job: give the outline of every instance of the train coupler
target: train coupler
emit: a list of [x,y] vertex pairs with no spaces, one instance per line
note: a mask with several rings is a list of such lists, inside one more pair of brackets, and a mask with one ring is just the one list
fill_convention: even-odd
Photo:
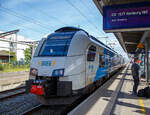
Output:
[[27,88],[26,86],[26,92],[29,93],[35,94],[38,95],[44,95],[44,85],[46,84],[46,80],[28,80],[27,82],[26,80],[26,84]]

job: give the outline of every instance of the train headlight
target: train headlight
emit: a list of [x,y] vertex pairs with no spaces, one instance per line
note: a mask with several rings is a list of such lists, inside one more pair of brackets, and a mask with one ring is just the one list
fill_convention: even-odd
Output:
[[52,76],[57,76],[55,77],[64,76],[64,69],[56,69],[52,72]]
[[31,68],[30,71],[30,77],[33,78],[34,77],[35,78],[38,74],[38,70],[34,68]]

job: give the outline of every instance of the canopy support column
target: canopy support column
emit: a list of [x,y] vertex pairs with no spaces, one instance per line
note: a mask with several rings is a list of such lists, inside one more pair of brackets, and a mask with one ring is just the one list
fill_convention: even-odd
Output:
[[149,61],[149,42],[148,37],[145,42],[145,52],[146,56],[145,54],[146,61],[145,59],[146,64],[145,62],[146,69],[145,67],[146,71],[146,80],[149,85],[150,81],[150,69],[149,64],[150,66]]

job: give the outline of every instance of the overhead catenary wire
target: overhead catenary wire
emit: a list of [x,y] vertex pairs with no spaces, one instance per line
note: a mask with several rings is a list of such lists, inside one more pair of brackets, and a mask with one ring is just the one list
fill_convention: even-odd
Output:
[[84,16],[84,12],[83,14],[80,9],[77,7],[71,2],[69,1],[71,0],[66,0],[68,4],[69,4],[75,9],[77,10],[75,11],[78,11],[80,15],[86,19],[88,23],[89,23],[99,32],[100,32],[105,36],[109,38],[109,37],[104,34],[103,32],[99,31],[98,27],[91,22],[88,17],[87,18],[85,14]]
[[23,20],[34,24],[39,26],[44,29],[49,31],[52,29],[48,28],[46,28],[50,26],[46,26],[39,21],[34,19],[34,18],[29,17],[25,16],[22,14],[18,13],[15,11],[4,7],[0,6],[1,11],[2,11],[9,14],[14,16]]
[[[20,25],[17,23],[11,23],[11,25],[13,25],[18,29],[20,29],[19,27],[23,28],[22,29],[26,29],[24,30],[31,29],[29,30],[38,34],[42,34],[43,36],[43,32],[41,31],[36,30],[31,28]],[[5,31],[5,30],[0,29],[0,30]],[[10,25],[9,24],[9,26],[10,26]]]
[[[89,10],[88,6],[81,0],[80,1],[80,2],[82,5],[82,6],[86,8],[86,11],[87,9],[89,13],[90,12],[90,14],[94,14],[91,12],[91,10]],[[102,30],[101,32],[105,37],[105,34]],[[92,24],[98,28],[94,23]]]
[[[11,9],[5,8],[7,7],[0,6],[1,9],[5,12],[18,18],[23,20],[34,24],[37,25],[46,30],[50,30],[51,29],[47,28],[49,26],[46,26],[39,21],[34,19],[35,18],[29,17],[28,17],[15,11]],[[83,14],[79,8],[78,8],[73,4],[72,3],[68,0],[66,0],[70,3],[71,3],[70,6],[72,4],[72,7],[74,7],[76,9],[77,9],[77,10],[88,22],[89,23],[99,32],[100,32],[97,26],[92,23],[92,21],[87,18],[85,14],[84,16],[84,12]],[[51,18],[56,19],[58,18],[51,16]],[[47,14],[41,10],[39,10],[43,12],[41,13],[44,13]],[[65,23],[59,22],[63,24]],[[22,27],[25,28],[27,27]]]
[[[91,11],[91,9],[90,11],[86,3],[85,4],[85,0],[80,0],[81,4],[91,13],[89,14],[93,14]],[[114,36],[108,36],[110,37],[106,36],[109,37],[105,39],[109,39],[108,42],[110,40],[111,43],[114,42],[116,41],[112,41],[111,37],[115,38],[116,39]],[[103,35],[105,35],[105,34],[102,30]]]
[[[20,14],[17,12],[13,10],[6,8],[2,6],[0,6],[0,8],[2,8],[4,12],[5,12],[16,17],[29,22],[37,25],[45,29],[49,30],[50,29],[46,27],[48,26],[43,26],[45,25],[40,23],[42,22],[38,22],[40,21],[33,19],[35,18],[24,16],[26,15]],[[87,19],[85,15],[77,8],[70,2],[74,7],[74,8],[78,9],[78,10],[80,13],[89,23],[93,25],[93,28],[94,26],[97,30],[98,31],[99,31],[97,27],[91,23],[91,21]],[[57,19],[55,17],[52,18]],[[42,10],[42,12],[43,12],[43,11]]]
[[31,32],[32,31],[38,33],[43,34],[43,32],[32,28],[30,27],[25,26],[21,25],[22,24],[18,22],[16,23],[14,22],[13,24],[12,21],[10,25],[14,25],[15,26],[19,29],[21,28],[28,29],[29,31],[29,28]]
[[[38,13],[44,14],[44,16],[45,16],[52,19],[56,20],[61,24],[63,24],[67,26],[68,24],[64,22],[53,16],[48,14],[40,8],[37,9],[41,11]],[[28,6],[31,6],[29,7],[33,9],[31,5],[26,3]],[[35,9],[34,8],[34,10],[35,10]]]
[[[98,32],[100,32],[96,25],[93,24],[88,18],[89,17],[85,17],[87,16],[83,14],[85,13],[82,13],[80,9],[75,6],[72,2],[69,1],[71,0],[66,0],[68,4],[69,4],[75,9],[77,10],[75,11],[78,11],[80,15],[86,19],[88,23],[92,25]],[[103,35],[105,34],[101,32]]]
[[[21,17],[19,17],[19,16],[6,11],[3,11],[6,13],[13,16],[23,20],[30,23],[35,24],[35,23],[33,23]],[[15,23],[14,25],[16,25]],[[39,26],[40,25],[38,25],[38,26]],[[37,24],[36,24],[36,25],[37,25]]]
[[30,31],[34,31],[32,32],[43,34],[43,32],[41,31],[36,30],[29,27],[24,26],[16,23],[12,23],[10,24],[14,25],[19,28],[20,27],[26,29],[30,29]]

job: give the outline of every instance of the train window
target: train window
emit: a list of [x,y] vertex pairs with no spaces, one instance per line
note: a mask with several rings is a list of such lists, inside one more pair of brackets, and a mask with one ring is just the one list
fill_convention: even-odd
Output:
[[95,61],[96,51],[96,47],[92,45],[88,50],[87,59],[87,61]]
[[112,67],[116,65],[116,59],[114,55],[111,60],[111,65]]
[[75,32],[59,32],[57,33],[58,32],[54,33],[48,36],[47,40],[45,40],[45,42],[43,44],[41,50],[40,48],[39,56],[67,56],[68,51],[73,35],[74,37]]
[[99,67],[102,68],[104,67],[105,63],[105,56],[101,55],[99,55]]
[[39,56],[66,56],[68,52],[69,47],[71,40],[72,39],[47,39],[43,45],[39,54]]

